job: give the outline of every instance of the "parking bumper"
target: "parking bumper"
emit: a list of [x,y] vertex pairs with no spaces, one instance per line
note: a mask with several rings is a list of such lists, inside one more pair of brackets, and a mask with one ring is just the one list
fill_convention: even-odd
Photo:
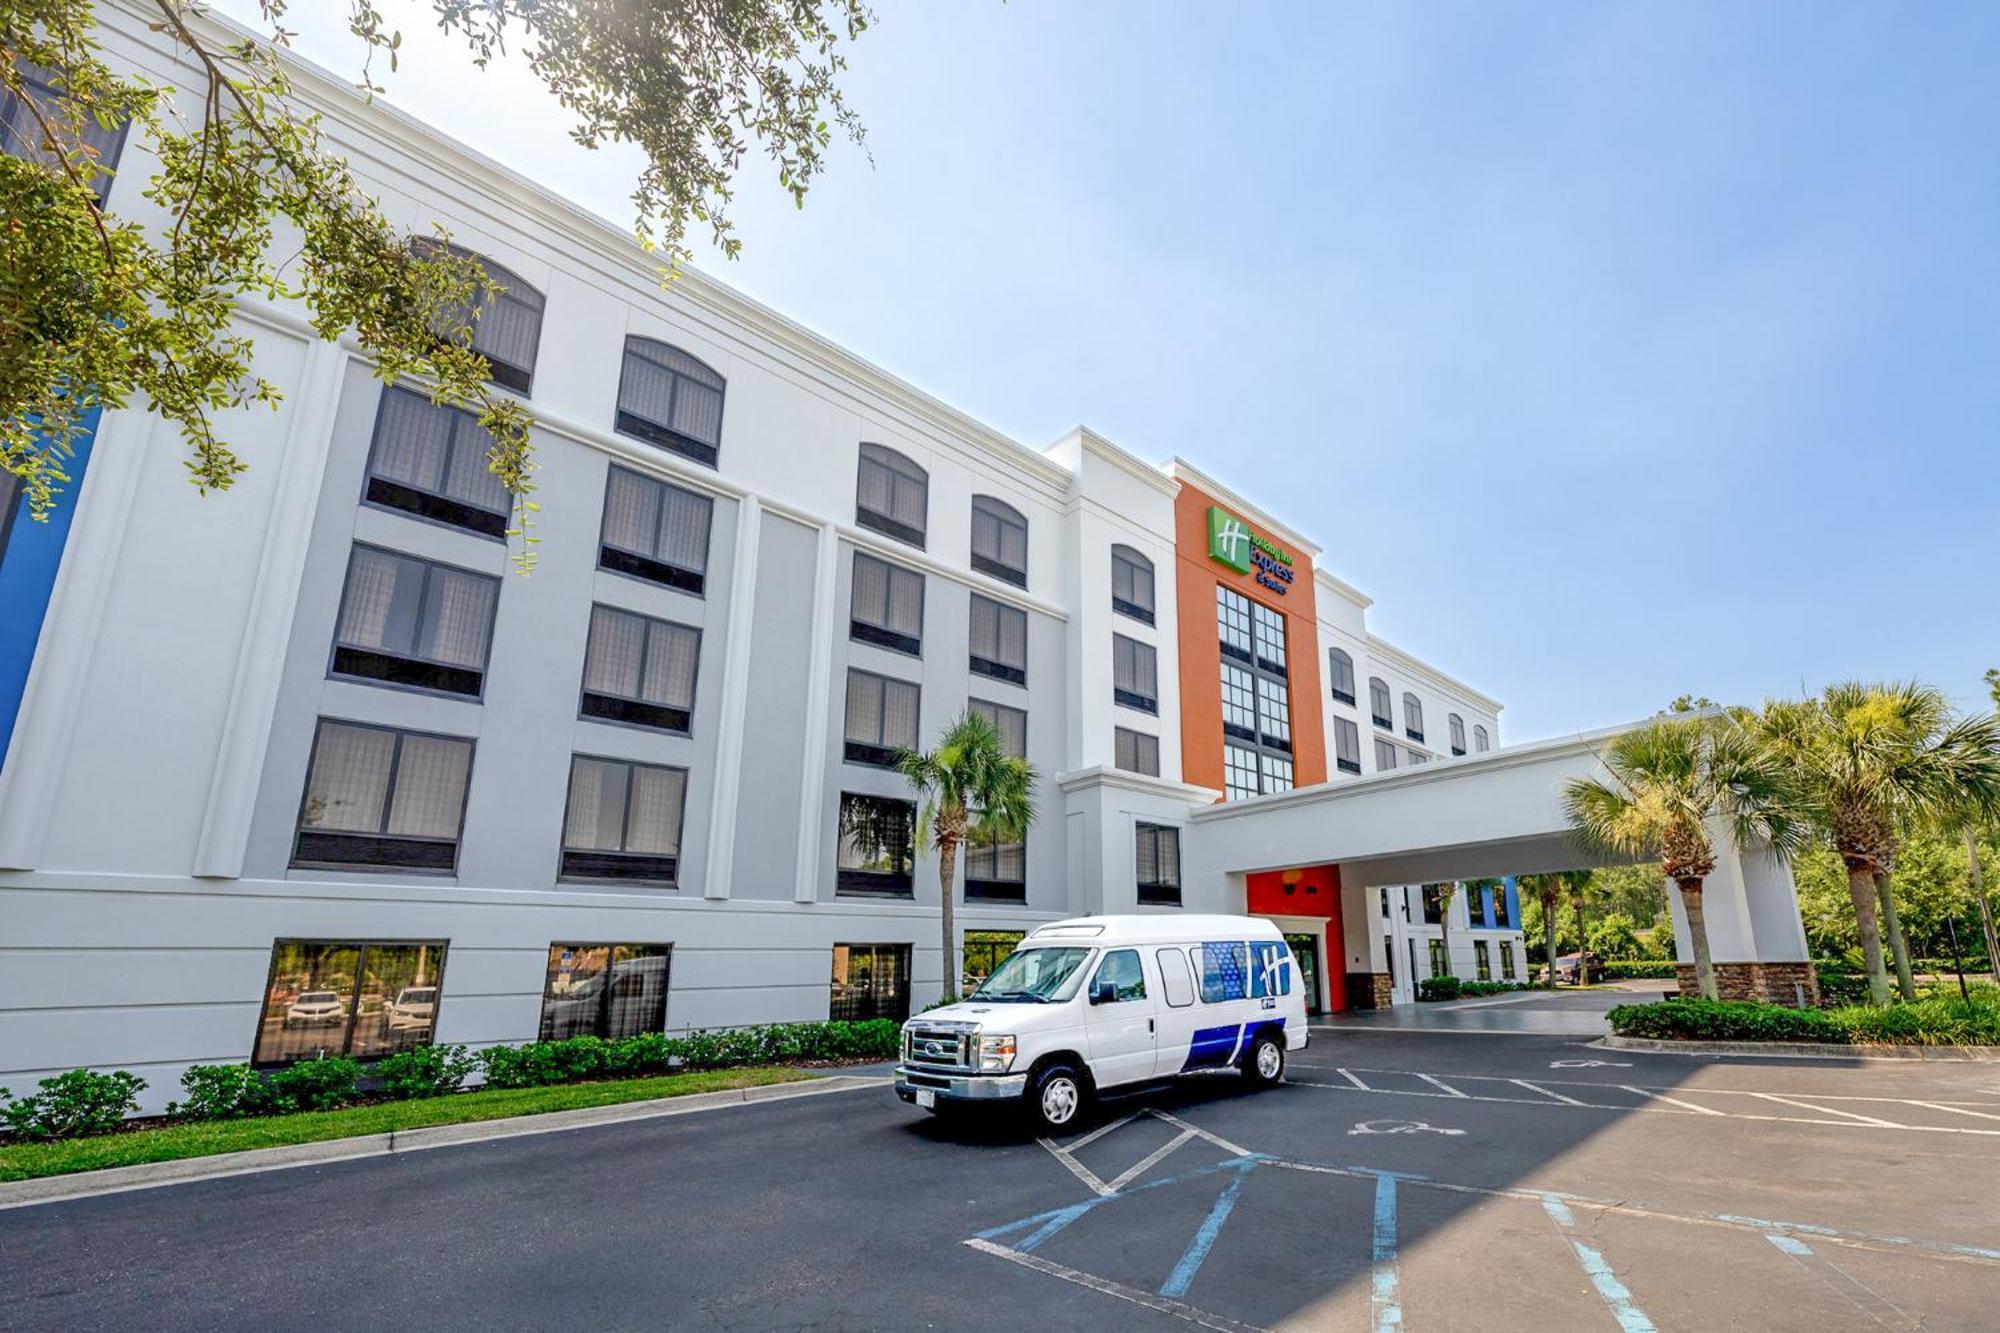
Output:
[[1026,1087],[1026,1074],[990,1075],[950,1075],[900,1065],[896,1071],[895,1091],[904,1102],[915,1103],[918,1090],[934,1092],[940,1101],[989,1102],[1016,1099],[1024,1095]]

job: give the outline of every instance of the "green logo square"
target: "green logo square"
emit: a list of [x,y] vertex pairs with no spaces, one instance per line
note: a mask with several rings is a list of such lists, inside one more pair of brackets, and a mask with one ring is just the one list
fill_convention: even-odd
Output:
[[1208,541],[1209,553],[1212,558],[1238,572],[1246,574],[1251,570],[1252,531],[1240,518],[1217,506],[1211,506],[1208,512]]

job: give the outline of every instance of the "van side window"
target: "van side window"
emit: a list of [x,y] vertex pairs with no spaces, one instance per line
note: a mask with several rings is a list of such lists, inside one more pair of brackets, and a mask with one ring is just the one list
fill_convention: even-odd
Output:
[[1112,991],[1110,1002],[1122,1002],[1145,999],[1146,993],[1140,956],[1135,949],[1121,949],[1108,952],[1098,969],[1092,992],[1094,1000],[1102,988],[1108,984]]
[[1246,994],[1247,950],[1243,942],[1211,942],[1201,945],[1201,995],[1205,1003],[1216,1003],[1244,999]]
[[1186,1007],[1194,1002],[1194,988],[1186,954],[1178,949],[1166,948],[1157,951],[1156,956],[1162,978],[1165,1002],[1172,1007]]
[[1289,995],[1291,989],[1292,955],[1289,946],[1284,941],[1259,941],[1251,943],[1252,963],[1250,975],[1250,993],[1253,998]]

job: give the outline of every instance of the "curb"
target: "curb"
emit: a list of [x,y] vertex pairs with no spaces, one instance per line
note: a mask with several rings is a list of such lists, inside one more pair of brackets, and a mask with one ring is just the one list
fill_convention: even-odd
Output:
[[835,1076],[475,1122],[431,1127],[89,1171],[0,1184],[0,1210],[265,1171],[382,1156],[426,1149],[674,1116],[730,1107],[886,1086],[893,1082],[893,1076]]
[[1610,1035],[1590,1044],[1608,1049],[1639,1053],[1773,1057],[1791,1059],[1833,1059],[1895,1062],[1922,1061],[2000,1063],[2000,1046],[1926,1046],[1922,1045],[1758,1042],[1681,1040],[1632,1038]]

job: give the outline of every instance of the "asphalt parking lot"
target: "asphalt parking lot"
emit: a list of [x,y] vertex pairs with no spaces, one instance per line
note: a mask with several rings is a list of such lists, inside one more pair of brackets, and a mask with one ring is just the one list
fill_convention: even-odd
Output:
[[477,1327],[808,1329],[1079,1327],[1106,1329],[1988,1329],[2000,1324],[2000,1065],[1701,1059],[1601,1051],[1579,1035],[1341,1029],[1294,1057],[1286,1087],[1251,1094],[1227,1076],[1110,1107],[1075,1137],[1045,1144],[1001,1124],[941,1121],[902,1105],[886,1087],[694,1115],[228,1178],[0,1212],[0,1328]]

